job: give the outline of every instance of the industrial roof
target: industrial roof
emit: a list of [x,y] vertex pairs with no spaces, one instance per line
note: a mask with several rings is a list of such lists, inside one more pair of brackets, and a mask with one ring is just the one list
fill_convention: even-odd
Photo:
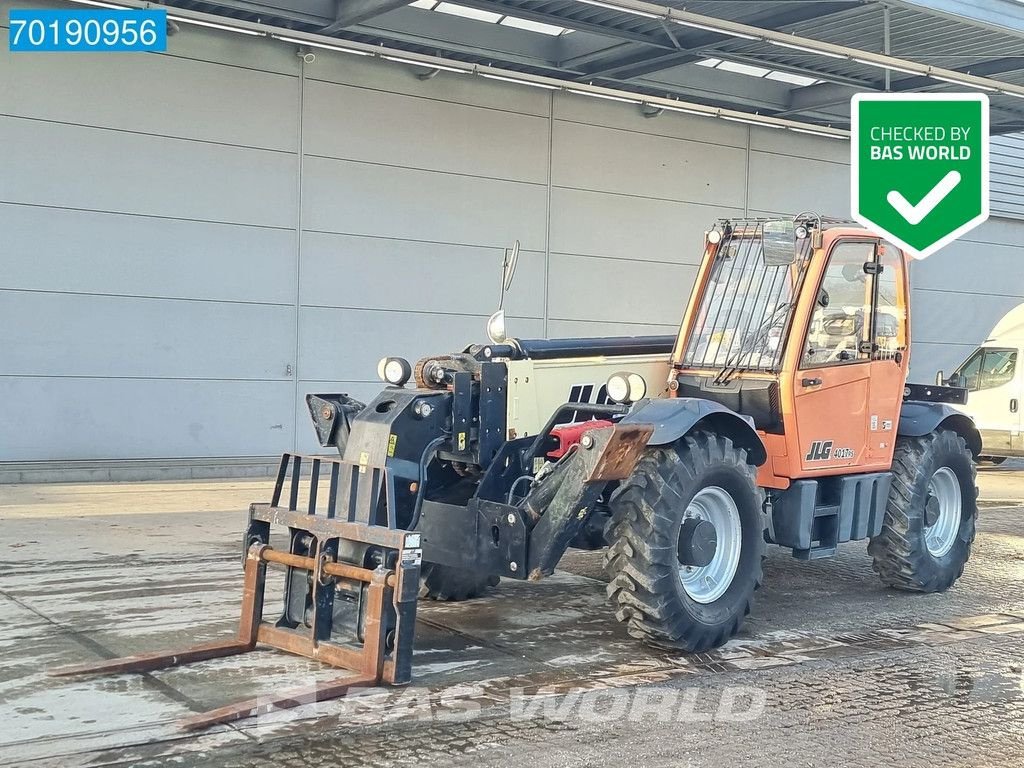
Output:
[[[527,73],[838,128],[848,128],[850,96],[857,91],[950,92],[975,89],[947,82],[939,76],[857,61],[857,51],[891,56],[904,61],[990,79],[992,133],[1024,131],[1024,4],[1010,0],[889,0],[882,2],[859,0],[706,0],[685,5],[678,0],[658,3],[658,8],[675,9],[852,49],[844,55],[813,52],[765,39],[752,39],[670,19],[632,0],[357,0],[165,0],[170,6],[345,40]],[[1000,83],[1018,87],[1016,94],[1001,92]]]

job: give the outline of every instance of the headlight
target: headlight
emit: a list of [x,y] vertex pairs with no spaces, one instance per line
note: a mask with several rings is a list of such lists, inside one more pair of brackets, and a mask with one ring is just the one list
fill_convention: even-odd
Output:
[[712,230],[707,233],[706,238],[708,243],[714,245],[718,244],[721,240],[722,236],[721,232],[717,230]]
[[410,363],[405,359],[397,357],[386,357],[381,360],[378,365],[378,376],[384,381],[395,386],[404,386],[411,376],[412,370]]
[[606,384],[606,392],[609,399],[616,403],[637,402],[645,397],[647,386],[643,377],[637,373],[622,372],[611,375]]
[[490,316],[487,322],[486,329],[487,334],[492,343],[497,344],[503,344],[507,339],[505,323],[505,315],[503,310],[498,310]]

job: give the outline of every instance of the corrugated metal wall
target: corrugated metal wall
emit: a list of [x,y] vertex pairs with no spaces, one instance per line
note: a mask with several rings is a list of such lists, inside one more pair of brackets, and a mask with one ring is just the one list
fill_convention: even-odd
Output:
[[[416,357],[482,339],[484,320],[495,306],[502,248],[518,237],[524,247],[510,302],[510,326],[518,336],[674,332],[695,272],[703,230],[717,216],[814,210],[843,216],[848,210],[847,143],[671,114],[650,120],[624,105],[443,73],[423,83],[405,67],[322,53],[304,66],[291,46],[191,28],[171,38],[168,56],[19,56],[0,51],[0,233],[0,350],[0,461],[251,456],[315,447],[302,399],[307,391],[342,390],[367,398],[377,390],[375,363],[384,353]],[[1003,309],[1024,299],[1024,284],[1011,246],[1024,224],[995,220],[917,267],[914,370],[929,380],[935,367],[950,368],[991,326]]]
[[990,215],[1018,218],[1024,218],[1024,135],[1020,134],[993,137],[990,144]]

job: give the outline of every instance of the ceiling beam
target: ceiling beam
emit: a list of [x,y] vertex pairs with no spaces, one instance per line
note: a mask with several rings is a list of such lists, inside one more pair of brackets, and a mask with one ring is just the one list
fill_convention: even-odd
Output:
[[377,16],[402,7],[408,4],[411,0],[338,0],[334,21],[320,30],[321,34],[331,35],[343,29],[366,21]]
[[[598,76],[614,73],[616,79],[631,79],[669,68],[695,62],[711,55],[719,56],[715,51],[716,46],[736,40],[736,38],[722,33],[710,32],[687,32],[688,27],[678,26],[676,32],[683,49],[669,55],[649,55],[644,52],[637,52],[632,56],[609,62],[587,71],[590,76]],[[819,19],[850,11],[851,5],[845,2],[816,2],[803,4],[783,11],[774,10],[762,12],[744,20],[745,24],[771,30],[778,30],[784,27],[812,19]],[[730,54],[722,50],[720,57],[728,59]]]
[[912,72],[938,80],[951,79],[960,85],[1003,92],[1024,97],[1024,86],[960,72],[943,67],[929,65],[916,61],[799,35],[706,15],[641,0],[606,0],[607,4],[628,12],[673,22],[685,27],[707,30],[737,38],[821,55],[856,61],[867,66]]
[[561,68],[554,62],[556,46],[553,38],[497,24],[482,24],[473,20],[441,13],[427,12],[414,8],[404,8],[392,12],[365,25],[358,25],[345,31],[368,37],[373,37],[404,43],[440,53],[445,52],[483,61],[497,61],[554,71]]
[[[306,3],[301,0],[276,0],[276,2],[261,2],[257,0],[218,0],[206,4],[228,10],[252,14],[264,19],[281,19],[319,27],[330,23],[335,13],[335,0],[310,0]],[[175,0],[165,0],[165,5],[189,8],[194,4]]]
[[[646,34],[584,21],[567,16],[553,14],[517,6],[512,6],[493,0],[458,0],[458,4],[477,9],[505,15],[513,15],[519,18],[560,26],[586,32],[608,38],[633,42],[654,48],[677,50],[675,44],[664,31],[656,34]],[[582,8],[593,7],[580,4]]]
[[[854,93],[869,90],[883,93],[882,87],[874,86],[847,87],[837,84],[830,83],[814,85],[792,91],[789,107],[779,114],[786,115],[806,114],[849,102]],[[961,73],[986,77],[1024,69],[1024,57],[1009,57],[976,63]],[[944,87],[945,84],[923,76],[912,76],[893,81],[890,88],[891,92],[907,92]]]

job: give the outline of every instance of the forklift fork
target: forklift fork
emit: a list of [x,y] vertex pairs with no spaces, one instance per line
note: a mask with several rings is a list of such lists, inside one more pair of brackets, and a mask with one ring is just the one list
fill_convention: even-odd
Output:
[[[173,651],[141,654],[99,662],[62,667],[48,671],[51,676],[140,673],[251,652],[259,645],[307,657],[351,672],[328,682],[245,700],[182,719],[181,728],[194,730],[345,695],[350,689],[384,684],[401,685],[411,682],[411,662],[421,557],[420,534],[369,523],[370,517],[357,521],[351,504],[345,519],[337,518],[339,496],[356,498],[361,468],[333,458],[313,457],[308,512],[297,510],[299,477],[303,456],[285,453],[271,504],[251,504],[240,622],[236,638],[197,645]],[[284,613],[274,625],[262,619],[268,562],[287,567]],[[340,582],[358,594],[355,627],[348,642],[333,642],[336,588]],[[377,554],[378,566],[372,569],[334,560],[340,543],[371,546]],[[331,486],[326,515],[317,514],[316,496],[321,462],[331,464]],[[285,524],[290,530],[292,552],[277,551],[268,545],[270,524]],[[387,488],[384,470],[371,474],[365,494],[376,500],[382,485]],[[292,485],[287,508],[278,507],[286,473],[290,467]],[[298,599],[305,608],[297,621],[294,614],[296,584],[307,586]]]

